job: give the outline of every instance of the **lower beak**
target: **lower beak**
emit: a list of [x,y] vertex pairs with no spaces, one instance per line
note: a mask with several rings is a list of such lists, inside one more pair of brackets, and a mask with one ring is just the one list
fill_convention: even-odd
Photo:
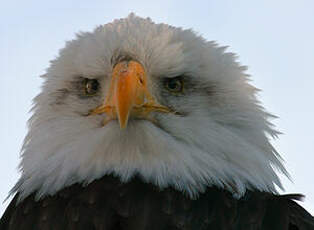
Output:
[[139,62],[133,61],[123,61],[115,65],[112,76],[111,83],[108,95],[106,97],[104,104],[91,111],[90,114],[97,114],[106,113],[107,117],[103,124],[109,123],[108,122],[113,119],[118,119],[121,129],[126,127],[130,116],[132,116],[143,119],[150,119],[148,115],[152,112],[160,112],[167,113],[171,112],[170,109],[157,103],[149,91],[147,85],[147,77],[144,68]]

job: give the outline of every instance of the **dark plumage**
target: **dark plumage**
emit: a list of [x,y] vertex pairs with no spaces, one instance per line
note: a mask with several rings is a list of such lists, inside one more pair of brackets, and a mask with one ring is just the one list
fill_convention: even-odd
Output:
[[169,188],[161,191],[157,186],[143,182],[137,177],[128,183],[121,183],[119,179],[111,176],[106,176],[101,179],[95,181],[85,187],[79,184],[73,185],[60,191],[55,196],[48,196],[39,201],[34,201],[34,193],[17,205],[17,194],[6,211],[0,222],[0,230],[32,230],[36,229],[45,230],[51,229],[58,230],[80,229],[85,230],[166,230],[203,230],[207,229],[246,230],[289,230],[307,230],[314,229],[314,218],[295,202],[303,196],[294,194],[281,196],[263,192],[247,192],[245,196],[239,200],[233,198],[232,194],[223,190],[213,187],[207,189],[205,193],[201,194],[198,199],[192,200],[180,192]]

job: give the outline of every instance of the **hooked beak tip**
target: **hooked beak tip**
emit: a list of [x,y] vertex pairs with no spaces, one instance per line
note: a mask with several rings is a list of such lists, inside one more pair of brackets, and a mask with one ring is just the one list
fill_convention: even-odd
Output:
[[120,129],[122,130],[126,129],[127,125],[127,122],[122,122],[119,120]]

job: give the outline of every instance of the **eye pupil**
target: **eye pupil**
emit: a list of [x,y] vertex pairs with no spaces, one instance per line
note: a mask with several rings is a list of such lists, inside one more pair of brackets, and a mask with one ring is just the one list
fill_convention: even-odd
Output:
[[85,93],[88,95],[92,95],[96,94],[99,88],[99,84],[97,80],[95,79],[86,79],[85,82]]
[[93,80],[91,84],[91,89],[95,91],[98,90],[98,82],[95,80]]
[[175,81],[170,81],[168,84],[169,89],[176,89],[178,87],[178,83]]

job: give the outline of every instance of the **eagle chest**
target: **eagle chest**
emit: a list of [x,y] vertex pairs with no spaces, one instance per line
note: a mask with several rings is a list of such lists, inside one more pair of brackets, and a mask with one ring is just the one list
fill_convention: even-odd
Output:
[[[116,230],[138,230],[145,229],[150,230],[175,229],[179,230],[221,229],[264,229],[269,224],[276,226],[280,229],[288,229],[287,212],[287,201],[266,193],[255,193],[247,194],[243,199],[237,200],[228,192],[213,187],[208,189],[196,199],[192,200],[180,192],[170,188],[161,191],[157,186],[142,182],[138,177],[127,183],[121,183],[116,177],[106,176],[84,187],[82,185],[76,184],[62,190],[53,196],[48,196],[36,202],[33,194],[18,204],[15,210],[17,198],[13,201],[2,219],[0,225],[0,229],[21,229],[25,230],[32,229],[44,230],[48,229],[65,230],[71,229]],[[281,213],[282,218],[273,219],[273,213]]]

